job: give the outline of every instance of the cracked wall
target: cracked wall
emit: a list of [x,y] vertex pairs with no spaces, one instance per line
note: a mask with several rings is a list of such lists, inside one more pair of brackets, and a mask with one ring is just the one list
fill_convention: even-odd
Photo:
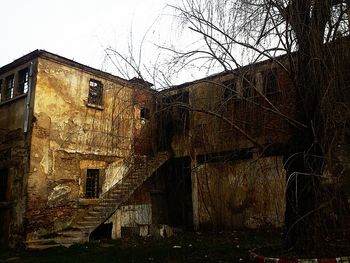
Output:
[[[105,192],[127,172],[129,160],[132,152],[135,121],[135,110],[134,89],[124,81],[111,77],[93,74],[87,71],[68,66],[48,59],[39,58],[33,115],[33,124],[31,145],[30,168],[28,187],[27,238],[31,239],[44,234],[66,228],[73,222],[81,210],[94,200],[85,198],[86,169],[101,169],[99,185],[99,194]],[[103,105],[89,105],[87,100],[89,93],[89,81],[92,79],[99,81],[103,84]]]

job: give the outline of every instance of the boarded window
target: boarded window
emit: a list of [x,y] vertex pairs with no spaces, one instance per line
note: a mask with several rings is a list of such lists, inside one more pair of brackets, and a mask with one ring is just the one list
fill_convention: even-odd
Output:
[[14,75],[9,75],[11,76],[6,77],[5,81],[5,85],[4,98],[5,100],[12,99],[14,95]]
[[28,92],[29,84],[29,69],[27,68],[20,71],[19,70],[18,79],[19,83],[18,84],[18,93],[20,94],[24,94]]
[[268,72],[264,75],[264,94],[268,95],[271,94],[275,93],[279,91],[279,88],[276,73],[272,71]]
[[99,169],[87,169],[86,186],[85,197],[88,198],[98,198],[99,196],[99,176],[100,172]]
[[91,79],[89,83],[89,90],[88,103],[91,104],[102,106],[103,90],[103,86],[101,82],[96,80]]
[[8,169],[1,169],[0,172],[0,201],[6,201],[7,199],[8,180]]

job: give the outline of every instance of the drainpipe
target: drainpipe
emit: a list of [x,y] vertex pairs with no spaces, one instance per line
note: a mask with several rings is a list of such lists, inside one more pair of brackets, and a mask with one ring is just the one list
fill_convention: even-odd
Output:
[[30,121],[29,119],[30,105],[32,89],[33,79],[33,62],[30,63],[30,64],[28,80],[28,87],[27,96],[25,102],[26,106],[25,104],[24,121],[24,128],[23,126],[24,133],[27,133],[29,129],[29,125]]

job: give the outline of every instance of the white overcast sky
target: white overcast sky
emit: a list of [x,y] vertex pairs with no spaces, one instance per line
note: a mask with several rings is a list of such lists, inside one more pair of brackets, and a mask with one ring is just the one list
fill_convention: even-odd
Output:
[[173,4],[178,0],[2,0],[0,20],[1,27],[0,54],[0,67],[9,63],[23,55],[37,49],[43,49],[60,55],[76,61],[99,69],[113,71],[113,69],[107,68],[104,62],[105,54],[104,49],[109,46],[121,52],[126,52],[128,43],[130,39],[130,33],[132,30],[134,42],[138,44],[147,30],[153,25],[147,36],[146,40],[148,45],[146,57],[154,55],[151,47],[154,43],[163,44],[173,38],[169,33],[174,31],[174,22],[170,15],[169,9],[165,8],[167,3]]

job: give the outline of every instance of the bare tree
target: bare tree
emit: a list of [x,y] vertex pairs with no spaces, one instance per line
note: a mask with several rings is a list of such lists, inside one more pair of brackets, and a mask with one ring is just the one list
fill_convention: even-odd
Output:
[[[325,238],[329,238],[329,214],[334,214],[334,225],[341,233],[344,229],[345,215],[349,213],[348,193],[349,177],[349,154],[345,144],[341,143],[344,138],[344,127],[349,127],[349,82],[348,77],[349,57],[349,13],[350,1],[346,0],[197,0],[184,0],[179,6],[172,6],[184,28],[188,28],[200,37],[192,49],[180,50],[171,50],[174,54],[173,64],[182,68],[194,61],[202,67],[212,68],[218,66],[227,71],[241,66],[240,54],[250,55],[242,63],[261,61],[263,59],[273,59],[289,76],[296,91],[296,111],[292,126],[292,135],[284,153],[285,157],[285,168],[287,172],[287,182],[294,187],[288,187],[286,210],[286,232],[285,247],[295,247],[301,250],[308,248],[312,249],[323,247]],[[332,184],[325,186],[323,179],[326,169],[335,179]],[[288,63],[283,63],[275,57],[283,53]],[[270,102],[271,108],[277,108]]]
[[[284,150],[285,167],[287,174],[286,212],[285,217],[286,230],[284,244],[286,248],[294,247],[299,250],[321,248],[330,237],[330,232],[336,230],[343,234],[347,218],[350,214],[349,203],[350,167],[349,152],[350,94],[349,90],[348,69],[350,65],[349,15],[350,0],[183,0],[179,5],[171,7],[183,29],[188,29],[193,32],[192,44],[182,49],[174,47],[160,47],[166,51],[170,51],[173,55],[164,71],[159,67],[146,66],[141,63],[141,55],[135,57],[130,43],[129,57],[108,48],[107,54],[117,57],[117,68],[123,68],[123,64],[135,71],[139,78],[146,76],[164,87],[171,85],[168,70],[186,70],[190,67],[196,66],[207,73],[222,71],[230,72],[234,69],[240,69],[243,65],[269,59],[279,66],[290,79],[296,92],[296,110],[291,117],[283,112],[267,97],[255,90],[264,101],[265,110],[278,115],[290,124],[291,136]],[[186,103],[175,101],[166,106],[201,112],[221,119],[258,147],[261,147],[254,137],[236,123],[226,118],[218,111],[211,109],[196,108]],[[332,183],[325,183],[326,179]]]

